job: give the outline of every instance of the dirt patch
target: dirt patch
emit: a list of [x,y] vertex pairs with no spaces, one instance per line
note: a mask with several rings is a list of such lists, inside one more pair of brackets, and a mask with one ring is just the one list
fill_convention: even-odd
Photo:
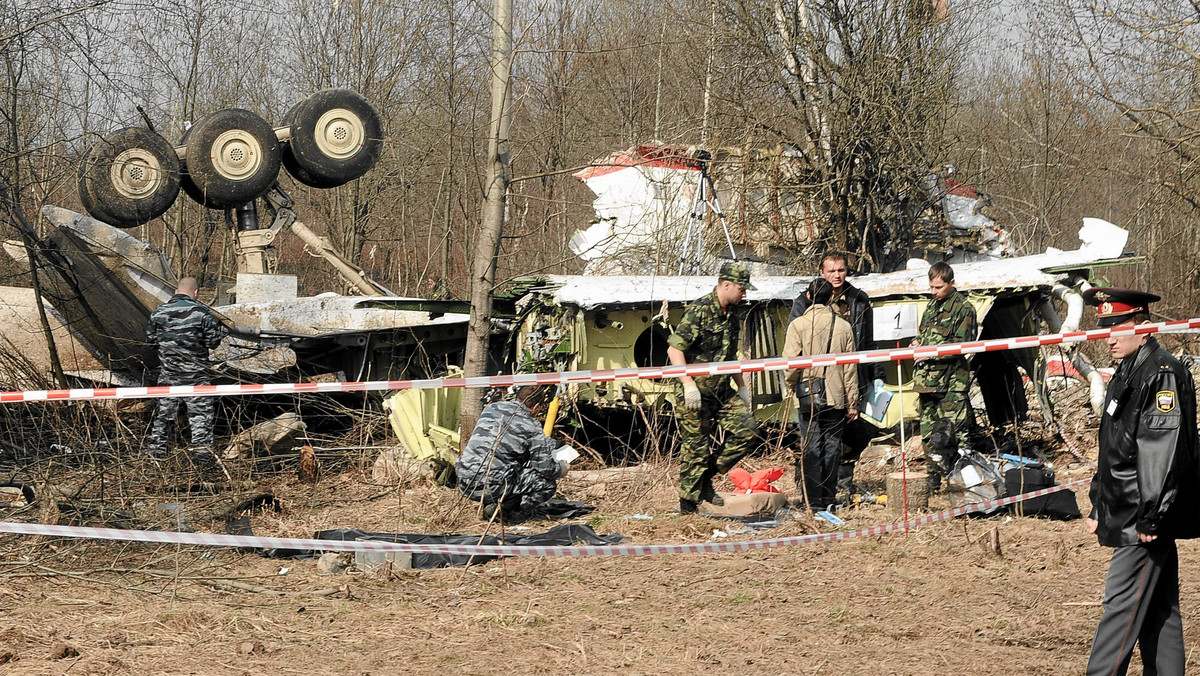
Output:
[[[510,558],[468,568],[320,574],[314,560],[274,560],[234,550],[0,536],[0,672],[16,674],[506,673],[557,674],[767,673],[808,674],[1057,674],[1083,671],[1096,622],[1109,553],[1076,523],[998,516],[942,522],[900,534],[744,553],[580,558]],[[102,502],[83,468],[65,469],[37,485],[76,486],[77,511],[59,510],[57,518],[96,525],[118,518],[138,527],[173,528],[181,514],[161,505],[182,505],[184,523],[197,530],[221,532],[231,505],[261,535],[309,537],[319,529],[346,527],[389,532],[484,533],[487,526],[456,492],[413,477],[391,486],[372,482],[367,452],[308,484],[295,479],[294,467],[255,477],[244,504],[226,492],[215,496],[187,493],[187,481],[149,481],[131,463],[111,468]],[[585,522],[602,534],[618,532],[633,544],[710,541],[732,522],[675,512],[674,466],[652,461],[637,469],[563,482],[563,496],[597,505]],[[1190,655],[1196,651],[1200,606],[1200,546],[1181,542],[1182,605]],[[721,540],[786,537],[830,529],[805,517],[766,531],[725,536]],[[867,503],[842,513],[849,529],[894,521],[888,507]],[[1093,470],[1058,447],[1054,457],[1060,482],[1089,476]],[[36,504],[0,510],[0,520],[30,520],[47,511]],[[1093,455],[1083,415],[1064,418],[1085,454]],[[743,463],[751,471],[773,465],[790,467],[790,454],[779,452]],[[860,464],[858,479],[867,485],[895,467],[877,462]],[[1022,443],[1052,450],[1052,434],[1021,429]],[[777,485],[786,492],[795,490],[790,468]],[[543,521],[524,524],[538,532],[555,524]],[[931,509],[945,508],[944,499],[935,496]]]

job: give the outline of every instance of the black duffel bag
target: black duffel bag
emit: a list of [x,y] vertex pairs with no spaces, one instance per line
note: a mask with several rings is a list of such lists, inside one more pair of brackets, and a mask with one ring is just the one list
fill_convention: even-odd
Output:
[[[1017,514],[1028,516],[1042,516],[1055,520],[1074,520],[1082,517],[1074,492],[1070,490],[1061,490],[1047,495],[1030,498],[1020,502],[1009,505],[1009,509]],[[1025,467],[1011,469],[1005,472],[1006,495],[1013,496],[1055,486],[1054,471],[1042,468]]]

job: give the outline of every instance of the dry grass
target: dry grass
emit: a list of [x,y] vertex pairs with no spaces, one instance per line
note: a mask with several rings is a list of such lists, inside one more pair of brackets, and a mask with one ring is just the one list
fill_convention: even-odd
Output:
[[[271,560],[230,550],[0,536],[0,672],[17,674],[502,673],[563,674],[651,673],[912,674],[1044,674],[1082,671],[1097,618],[1108,554],[1077,524],[1000,516],[935,524],[901,535],[745,553],[682,556],[506,559],[471,568],[320,575],[313,561]],[[248,513],[257,534],[308,537],[316,530],[341,527],[397,532],[483,533],[489,527],[457,493],[411,475],[396,485],[377,485],[370,480],[371,450],[324,455],[325,471],[316,485],[297,481],[290,460],[252,461],[242,474],[282,506]],[[621,532],[630,543],[706,542],[731,522],[676,514],[675,466],[659,455],[602,484],[574,477],[561,483],[563,497],[592,503],[598,510],[584,520],[601,533]],[[186,520],[193,528],[220,531],[226,495],[196,495],[132,462],[100,457],[86,463],[35,463],[39,482],[77,489],[59,501],[68,508],[110,503],[139,527],[170,528],[173,516],[154,510],[158,502],[184,502]],[[1200,586],[1190,573],[1200,567],[1200,548],[1189,542],[1181,544],[1182,599],[1189,653],[1200,643],[1193,637],[1200,610]],[[793,491],[790,450],[780,449],[744,461],[750,471],[772,465],[788,468],[778,486]],[[843,513],[852,529],[894,520],[887,508],[869,504]],[[771,530],[727,538],[772,538],[816,532],[818,525],[803,517]],[[1074,415],[1063,420],[1093,458],[1088,416]],[[1060,455],[1059,481],[1081,478],[1092,471]],[[1018,430],[1029,446],[1052,447],[1054,441],[1032,426]],[[36,506],[1,511],[1,519],[31,519],[41,512]],[[863,464],[857,478],[869,484],[891,468]],[[88,513],[85,523],[107,523],[111,515]],[[988,546],[992,530],[998,533],[1002,557]],[[525,524],[541,531],[552,523]]]

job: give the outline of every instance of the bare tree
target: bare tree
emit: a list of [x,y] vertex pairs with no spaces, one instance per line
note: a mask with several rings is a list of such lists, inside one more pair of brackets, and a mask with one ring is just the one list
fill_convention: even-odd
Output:
[[[468,377],[486,375],[493,294],[495,285],[496,258],[504,225],[508,189],[511,177],[510,135],[511,119],[511,80],[513,56],[513,21],[511,0],[495,0],[493,14],[494,29],[491,59],[492,81],[492,111],[489,138],[489,162],[485,201],[477,243],[472,261],[471,290],[471,312],[464,361],[464,375]],[[482,409],[482,392],[469,390],[462,397],[461,426],[464,446],[472,431]]]
[[960,8],[951,16],[943,3],[884,0],[736,0],[725,15],[723,89],[725,126],[736,125],[755,143],[779,143],[801,152],[806,170],[795,189],[812,191],[818,202],[811,216],[819,222],[818,247],[858,253],[859,268],[881,270],[899,266],[907,255],[912,216],[925,206],[921,179],[943,158],[948,144],[942,129],[954,99],[960,54],[970,36],[970,8]]

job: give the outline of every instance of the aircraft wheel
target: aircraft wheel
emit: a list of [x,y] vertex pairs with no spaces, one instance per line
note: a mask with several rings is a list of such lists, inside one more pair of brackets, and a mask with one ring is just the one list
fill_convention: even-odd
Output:
[[172,145],[157,133],[144,128],[126,128],[107,136],[89,150],[80,169],[79,186],[80,199],[88,213],[94,217],[115,226],[124,228],[139,225],[158,217],[174,203],[180,189],[180,164]]
[[373,106],[359,93],[345,89],[325,89],[315,93],[292,108],[285,121],[290,127],[291,138],[283,152],[283,163],[288,172],[298,181],[311,187],[324,188],[336,187],[361,176],[374,166],[381,152],[383,135],[381,118]]
[[242,109],[226,109],[204,116],[189,129],[181,141],[185,149],[185,193],[208,208],[230,209],[252,201],[263,194],[275,183],[281,164],[281,149],[272,127],[256,113]]

